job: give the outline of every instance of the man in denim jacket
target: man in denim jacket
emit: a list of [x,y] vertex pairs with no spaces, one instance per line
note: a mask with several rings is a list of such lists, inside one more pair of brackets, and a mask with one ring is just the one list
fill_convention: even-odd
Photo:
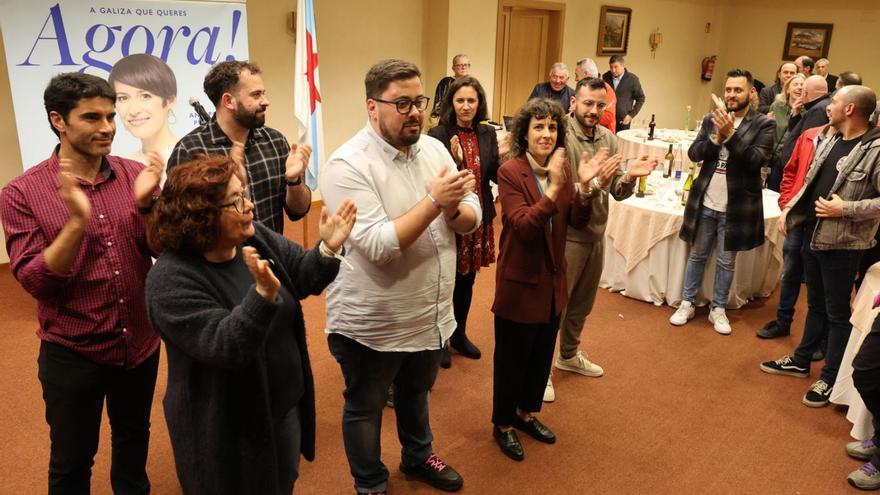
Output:
[[792,229],[803,226],[804,235],[810,235],[810,243],[805,242],[802,250],[808,294],[808,312],[802,339],[794,355],[763,363],[760,369],[769,373],[808,377],[810,370],[810,355],[822,336],[824,326],[828,325],[828,346],[825,363],[819,379],[810,388],[802,401],[811,408],[827,405],[849,336],[851,311],[849,303],[853,281],[863,251],[873,246],[880,216],[880,129],[871,129],[868,120],[876,105],[876,94],[865,86],[846,86],[835,94],[827,110],[830,122],[839,132],[819,145],[800,191],[788,202],[779,220],[780,229],[783,234]]

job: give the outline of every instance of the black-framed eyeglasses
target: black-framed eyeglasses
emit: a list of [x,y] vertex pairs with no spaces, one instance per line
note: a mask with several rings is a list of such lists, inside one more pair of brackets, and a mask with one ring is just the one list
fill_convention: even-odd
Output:
[[453,68],[461,69],[462,68],[468,68],[472,65],[469,63],[465,64],[457,64],[453,65]]
[[406,98],[402,98],[392,101],[383,100],[378,98],[371,98],[375,101],[387,104],[395,105],[397,112],[401,114],[406,115],[410,113],[413,107],[422,112],[427,109],[430,97],[420,96],[413,100]]
[[227,208],[232,207],[236,212],[240,214],[244,213],[245,207],[245,201],[250,200],[249,195],[249,191],[245,188],[242,193],[236,196],[232,202],[225,204],[219,206],[222,208]]

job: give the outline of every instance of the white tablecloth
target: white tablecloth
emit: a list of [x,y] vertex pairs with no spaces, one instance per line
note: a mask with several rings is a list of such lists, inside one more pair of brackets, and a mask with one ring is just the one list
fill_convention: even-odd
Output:
[[661,170],[666,167],[665,156],[667,154],[669,145],[672,144],[676,161],[674,165],[675,168],[681,167],[682,175],[686,176],[692,163],[687,156],[687,150],[696,136],[696,132],[673,129],[655,129],[655,140],[647,140],[648,129],[628,129],[617,133],[619,148],[619,152],[623,158],[628,160],[646,155],[652,158],[657,158],[660,162],[658,166]]
[[[678,238],[683,216],[683,208],[673,190],[680,190],[680,185],[664,185],[653,176],[648,185],[654,183],[655,194],[641,198],[631,197],[621,202],[610,200],[603,270],[599,286],[614,291],[620,291],[627,296],[660,305],[664,303],[674,306],[680,304],[684,278],[684,271],[690,246]],[[781,213],[777,205],[778,193],[766,189],[763,194],[766,243],[756,249],[738,253],[735,272],[727,308],[739,308],[755,297],[767,297],[775,288],[780,278],[782,267],[782,237],[777,228],[777,220]],[[705,268],[702,286],[696,301],[696,305],[705,305],[711,297],[714,281],[715,263],[714,248]]]
[[834,403],[848,406],[847,419],[854,424],[851,433],[852,437],[858,440],[871,438],[874,432],[872,422],[873,417],[866,407],[854,385],[852,377],[853,370],[852,362],[858,352],[863,341],[870,331],[874,320],[880,310],[871,308],[874,296],[880,291],[880,262],[870,267],[853,303],[853,313],[850,321],[853,326],[849,341],[842,359],[837,378],[830,399]]

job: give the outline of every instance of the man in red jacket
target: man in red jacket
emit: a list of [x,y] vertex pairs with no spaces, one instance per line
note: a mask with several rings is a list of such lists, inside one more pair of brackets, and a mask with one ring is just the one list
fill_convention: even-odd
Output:
[[[803,237],[803,229],[799,227],[788,232],[783,245],[783,272],[780,284],[780,298],[777,308],[777,318],[770,321],[757,331],[757,337],[770,339],[789,335],[794,313],[794,307],[798,298],[804,270],[801,252]],[[802,188],[807,171],[812,161],[817,144],[827,135],[824,131],[829,128],[833,136],[834,129],[827,125],[809,129],[803,132],[797,141],[790,159],[784,168],[784,173],[780,187],[780,196],[778,202],[780,210],[784,210],[788,202]]]

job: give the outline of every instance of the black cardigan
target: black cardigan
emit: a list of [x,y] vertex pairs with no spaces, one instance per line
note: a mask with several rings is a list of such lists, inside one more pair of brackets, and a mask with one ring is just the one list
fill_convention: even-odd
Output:
[[[209,275],[212,265],[201,256],[164,252],[147,276],[146,291],[149,319],[164,341],[168,357],[168,380],[164,408],[178,475],[184,494],[277,493],[277,462],[268,392],[265,345],[270,323],[279,305],[266,301],[252,286],[243,300],[237,301],[211,284]],[[263,259],[272,260],[272,269],[284,287],[298,299],[319,294],[338,274],[339,260],[320,256],[317,248],[308,251],[256,222],[256,234],[245,243],[255,247]],[[304,393],[298,405],[302,430],[301,454],[308,460],[314,459],[315,433],[314,382],[307,350],[304,322],[299,302],[294,301],[300,311],[289,327],[296,337],[302,365]]]
[[[494,127],[477,123],[475,126],[478,142],[480,160],[481,164],[480,171],[481,176],[480,193],[482,199],[481,206],[483,211],[482,224],[485,225],[492,222],[496,215],[489,181],[497,183],[497,176],[499,165],[498,144]],[[437,139],[444,145],[451,154],[450,140],[453,135],[443,123],[428,130],[428,135]]]

